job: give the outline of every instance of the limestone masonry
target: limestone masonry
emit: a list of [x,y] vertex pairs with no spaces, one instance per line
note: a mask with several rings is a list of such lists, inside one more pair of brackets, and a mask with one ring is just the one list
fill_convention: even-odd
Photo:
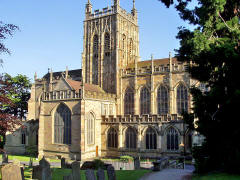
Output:
[[[10,152],[17,151],[22,148],[22,153],[28,145],[38,145],[39,157],[62,157],[80,160],[84,160],[101,156],[113,156],[127,155],[147,157],[158,157],[162,155],[177,155],[182,151],[179,145],[184,144],[185,151],[188,152],[192,144],[192,132],[188,130],[181,117],[183,111],[191,112],[191,97],[188,89],[193,85],[199,85],[196,81],[192,80],[186,71],[187,65],[170,56],[164,59],[152,59],[140,62],[139,51],[139,32],[137,12],[134,0],[131,14],[120,7],[120,0],[114,0],[113,6],[93,11],[92,4],[88,0],[85,10],[84,33],[82,60],[82,69],[66,70],[62,72],[54,72],[50,71],[40,79],[35,75],[35,82],[32,87],[27,119],[33,124],[27,126],[26,132],[18,131],[19,140],[13,140],[9,135],[5,149]],[[32,136],[30,132],[33,125],[38,129]],[[36,138],[31,142],[27,141]]]

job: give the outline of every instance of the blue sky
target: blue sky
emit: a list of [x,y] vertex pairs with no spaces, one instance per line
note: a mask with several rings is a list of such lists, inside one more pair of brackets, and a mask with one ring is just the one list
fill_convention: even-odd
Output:
[[[14,36],[5,41],[6,46],[11,50],[12,54],[8,55],[0,54],[0,59],[4,59],[3,70],[0,66],[0,72],[6,72],[12,75],[23,74],[33,79],[34,74],[36,71],[39,77],[43,76],[51,67],[55,71],[64,71],[67,65],[69,69],[77,69],[81,68],[81,56],[83,45],[83,26],[85,6],[87,0],[6,0],[0,0],[0,20],[6,23],[11,23],[19,26],[20,30],[14,34]],[[177,27],[187,25],[179,17],[174,8],[167,9],[164,5],[157,0],[136,0],[136,7],[138,11],[140,34],[140,52],[141,60],[145,60],[150,58],[151,54],[156,58],[162,58],[167,57],[170,51],[174,53],[174,49],[179,48],[179,43],[175,37],[178,31]],[[111,0],[91,0],[94,9],[100,9],[111,5]],[[132,9],[132,0],[120,0],[121,7],[129,11]]]

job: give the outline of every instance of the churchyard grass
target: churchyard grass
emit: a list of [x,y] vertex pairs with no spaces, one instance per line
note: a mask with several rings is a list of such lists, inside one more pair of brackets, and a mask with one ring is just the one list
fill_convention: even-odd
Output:
[[[150,170],[117,170],[116,173],[117,179],[120,180],[137,180],[145,174],[151,172]],[[70,171],[72,170],[68,169],[52,168],[53,172],[52,180],[58,180],[64,178],[62,177],[68,175],[72,172]],[[85,180],[85,170],[81,170],[81,180]],[[105,171],[105,177],[107,177],[107,171]]]
[[[29,162],[30,160],[30,156],[24,155],[8,155],[9,160],[13,160],[16,159],[22,162]],[[62,160],[56,159],[49,159],[50,162],[59,162]],[[33,162],[39,162],[39,160],[37,160],[34,156],[33,158]],[[0,161],[2,161],[2,157],[0,155]]]
[[193,180],[240,180],[240,175],[233,175],[221,173],[213,173],[215,174],[201,175],[194,175],[192,179]]
[[[143,176],[143,175],[152,171],[149,170],[117,170],[116,173],[117,179],[120,180],[136,180]],[[52,168],[51,168],[52,170],[52,180],[56,180],[63,179],[63,176],[69,175],[71,173],[71,169]],[[25,180],[28,180],[32,179],[32,168],[25,167],[24,172],[24,174]],[[81,180],[85,180],[85,170],[81,170]],[[107,180],[107,171],[105,171],[105,176]],[[228,179],[231,180],[236,180],[234,179]],[[1,179],[1,175],[0,173],[0,177]],[[96,174],[96,171],[95,172]]]

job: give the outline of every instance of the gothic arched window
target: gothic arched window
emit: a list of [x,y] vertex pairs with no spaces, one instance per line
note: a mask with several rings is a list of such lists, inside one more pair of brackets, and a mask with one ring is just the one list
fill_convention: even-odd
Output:
[[124,102],[124,114],[134,114],[134,93],[132,89],[128,88],[127,89],[125,93]]
[[148,88],[145,87],[141,89],[140,100],[140,106],[141,114],[150,114],[150,93],[148,89]]
[[94,144],[94,134],[95,130],[94,132],[95,124],[95,119],[93,114],[91,113],[89,113],[86,120],[86,133],[87,131],[86,135],[87,139],[87,144]]
[[148,128],[146,132],[146,149],[156,149],[157,147],[157,135],[155,131],[151,128]]
[[130,39],[129,48],[129,54],[132,55],[133,47],[133,41],[134,40]]
[[180,84],[177,88],[177,113],[180,114],[185,111],[188,111],[188,91],[186,87],[184,85]]
[[157,95],[158,114],[167,114],[169,111],[169,95],[168,90],[165,86],[161,86],[158,88]]
[[98,50],[99,42],[98,37],[96,34],[93,39],[93,53],[92,68],[92,83],[94,84],[98,84]]
[[64,104],[60,104],[57,109],[55,113],[54,122],[54,141],[55,143],[66,144],[71,144],[71,112],[69,108],[65,105]]
[[123,34],[122,39],[122,46],[123,52],[125,50],[126,36],[127,35]]
[[105,37],[104,44],[105,49],[103,50],[107,51],[110,50],[110,37],[109,33],[105,33]]
[[175,129],[171,127],[171,128],[168,129],[167,134],[167,150],[174,151],[179,149],[179,138],[178,140],[179,136],[178,133]]
[[108,147],[113,148],[117,148],[118,146],[118,134],[116,130],[117,129],[111,128],[108,130],[107,137],[107,143]]
[[126,147],[126,148],[131,149],[136,149],[136,145],[137,137],[135,130],[133,128],[129,127],[126,131],[125,137]]

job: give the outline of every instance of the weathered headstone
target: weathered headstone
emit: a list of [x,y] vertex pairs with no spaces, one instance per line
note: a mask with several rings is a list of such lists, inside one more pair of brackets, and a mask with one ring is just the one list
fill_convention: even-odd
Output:
[[3,164],[8,163],[8,157],[7,153],[4,152],[2,155],[2,162]]
[[103,169],[99,168],[97,172],[97,180],[105,180],[105,174]]
[[134,169],[136,170],[140,169],[140,161],[139,157],[135,158],[134,159]]
[[88,168],[85,172],[86,176],[86,180],[96,180],[96,178],[93,170],[89,169]]
[[116,176],[114,168],[112,165],[108,166],[107,168],[108,180],[116,180]]
[[34,167],[33,168],[33,174],[32,172],[33,179],[46,180],[51,180],[52,178],[51,173],[50,164],[44,157],[40,160],[39,164],[41,165]]
[[65,168],[66,164],[66,162],[65,158],[61,158],[61,168]]
[[64,175],[63,180],[73,180],[73,175],[71,174],[67,176],[65,176]]
[[74,163],[73,161],[71,165],[72,169],[72,174],[73,180],[80,180],[81,179],[80,172],[80,162],[74,161]]
[[20,166],[13,164],[8,164],[6,165],[1,168],[2,180],[24,180],[24,177],[22,173],[23,172],[20,167]]
[[32,167],[33,165],[33,160],[31,156],[29,162],[29,167]]

